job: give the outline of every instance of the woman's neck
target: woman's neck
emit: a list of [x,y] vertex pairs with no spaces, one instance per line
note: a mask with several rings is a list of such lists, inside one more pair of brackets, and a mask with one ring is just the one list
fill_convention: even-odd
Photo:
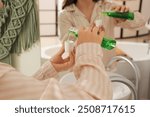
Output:
[[80,7],[85,8],[89,7],[94,6],[95,2],[92,1],[94,0],[77,0],[77,4],[76,5]]
[[92,1],[94,0],[78,0],[76,4],[76,5],[87,18],[90,22],[91,17],[95,4],[96,3]]

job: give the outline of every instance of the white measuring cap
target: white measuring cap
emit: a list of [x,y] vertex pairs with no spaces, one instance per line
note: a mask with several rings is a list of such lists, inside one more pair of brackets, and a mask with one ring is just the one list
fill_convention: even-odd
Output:
[[95,25],[98,27],[102,26],[102,21],[103,20],[99,19],[95,21]]

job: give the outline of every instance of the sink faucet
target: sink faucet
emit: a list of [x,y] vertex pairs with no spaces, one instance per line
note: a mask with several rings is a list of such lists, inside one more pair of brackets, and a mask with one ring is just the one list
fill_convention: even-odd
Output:
[[[139,82],[140,76],[140,72],[138,66],[131,60],[130,60],[127,58],[123,56],[116,56],[112,58],[106,67],[106,70],[109,70],[111,65],[115,62],[118,61],[116,62],[123,61],[127,63],[132,67],[135,74],[135,85],[134,83],[136,92],[138,92]],[[128,86],[130,85],[129,83]],[[122,80],[121,82],[123,82]],[[138,96],[138,93],[137,94]]]
[[150,54],[150,42],[149,40],[148,47],[147,54]]

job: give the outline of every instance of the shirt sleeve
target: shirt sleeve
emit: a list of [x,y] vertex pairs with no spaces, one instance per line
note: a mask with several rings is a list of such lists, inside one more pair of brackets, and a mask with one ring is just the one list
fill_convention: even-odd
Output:
[[74,69],[75,75],[78,80],[76,85],[93,97],[97,99],[111,99],[112,97],[112,92],[111,83],[109,78],[106,73],[102,60],[102,52],[101,48],[99,44],[95,44],[90,43],[86,44],[80,45],[79,46],[77,49],[76,60],[75,71]]
[[48,84],[49,80],[49,79],[41,81],[36,79],[32,77],[26,76],[16,70],[16,69],[9,65],[4,63],[0,63],[0,99],[3,100],[8,100],[25,99],[31,99],[29,100],[36,99],[40,99],[40,98],[42,94],[46,88]]
[[0,78],[1,78],[6,74],[11,71],[15,71],[15,69],[10,65],[5,63],[1,63],[0,61]]
[[77,81],[75,83],[71,84],[63,84],[59,83],[56,79],[51,78],[49,84],[41,97],[41,99],[112,99],[112,91],[110,79],[108,77],[105,71],[104,66],[101,59],[102,57],[102,51],[100,46],[99,45],[99,44],[90,43],[86,43],[78,46],[76,50],[76,61],[74,69],[74,73],[76,77]]
[[117,23],[116,22],[116,26],[119,26],[120,27],[129,29],[134,30],[138,30],[144,27],[146,22],[146,20],[142,15],[142,14],[138,12],[134,12],[134,20],[126,20],[125,22]]
[[40,68],[33,76],[35,78],[39,80],[44,80],[52,77],[56,77],[58,73],[53,66],[50,61],[48,61],[44,63]]

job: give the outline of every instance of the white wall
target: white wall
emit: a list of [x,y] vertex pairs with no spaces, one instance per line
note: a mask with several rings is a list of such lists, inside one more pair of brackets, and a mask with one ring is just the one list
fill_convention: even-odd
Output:
[[56,16],[55,9],[56,11],[55,4],[56,0],[39,0],[39,6],[40,14],[39,12],[40,18],[40,35],[55,35],[56,25],[55,27],[56,20]]

